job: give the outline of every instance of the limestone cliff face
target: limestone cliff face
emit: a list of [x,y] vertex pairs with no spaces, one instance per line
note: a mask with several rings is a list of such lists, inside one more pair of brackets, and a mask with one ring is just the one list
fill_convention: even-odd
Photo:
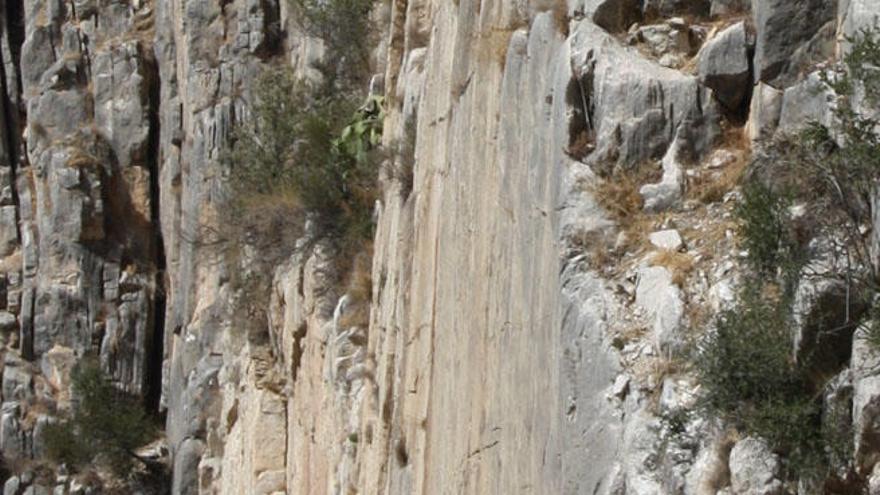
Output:
[[[369,328],[343,326],[350,300],[339,287],[329,248],[303,244],[274,274],[264,332],[256,336],[236,327],[230,273],[249,266],[228,266],[212,235],[223,218],[224,171],[218,160],[233,125],[248,114],[251,83],[264,67],[286,64],[310,78],[322,44],[299,33],[285,0],[133,0],[8,0],[0,18],[0,331],[4,340],[0,448],[6,460],[41,456],[41,430],[68,401],[69,370],[82,355],[96,353],[117,384],[165,414],[174,494],[528,494],[646,494],[783,493],[773,454],[752,438],[735,442],[698,420],[673,439],[659,419],[664,412],[692,405],[691,379],[668,366],[700,310],[711,313],[729,304],[739,261],[728,235],[731,200],[697,207],[682,194],[692,174],[717,173],[748,152],[739,144],[829,116],[829,101],[814,70],[846,49],[843,37],[876,21],[878,1],[582,0],[559,6],[551,2],[401,0],[377,5],[374,20],[380,39],[373,64],[386,94],[385,147],[392,151],[386,170],[413,170],[412,185],[385,172],[374,241]],[[644,252],[597,264],[591,252],[603,238],[618,236],[613,213],[600,207],[589,187],[615,164],[626,166],[653,162],[658,180],[641,188],[648,210],[659,213],[652,249],[685,249],[699,259],[698,276],[679,288],[670,269],[650,265]],[[877,359],[858,343],[840,388],[853,391],[860,475],[875,485]],[[86,493],[69,479],[35,480],[24,471],[11,477],[3,493]]]

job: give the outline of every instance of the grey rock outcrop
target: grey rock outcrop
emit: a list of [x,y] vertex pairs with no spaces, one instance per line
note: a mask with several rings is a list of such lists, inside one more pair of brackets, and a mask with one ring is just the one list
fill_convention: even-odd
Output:
[[684,173],[679,154],[683,152],[683,141],[676,137],[661,161],[662,175],[659,183],[643,185],[639,191],[644,199],[644,209],[650,212],[658,212],[671,208],[681,199],[684,183]]
[[684,245],[680,235],[676,229],[667,229],[650,234],[649,239],[653,245],[661,249],[677,251]]
[[[596,137],[596,149],[588,158],[589,163],[600,164],[616,156],[618,163],[631,164],[650,158],[659,158],[666,153],[679,126],[702,130],[682,145],[683,151],[695,154],[705,152],[717,132],[713,124],[719,118],[705,101],[696,79],[642,58],[637,58],[592,23],[582,21],[574,31],[570,42],[575,75],[585,89],[586,106],[595,109],[589,117],[590,126]],[[659,106],[657,97],[662,94],[664,102]]]
[[[300,77],[317,81],[323,44],[303,34],[290,3],[275,0],[66,2],[7,2],[0,28],[0,121],[0,333],[3,357],[0,444],[4,457],[40,456],[51,410],[68,411],[71,369],[84,355],[95,354],[117,385],[165,414],[173,494],[468,493],[662,494],[667,493],[778,493],[778,460],[755,438],[731,445],[703,421],[686,416],[676,433],[658,417],[692,407],[691,378],[675,367],[686,329],[704,311],[726,308],[735,297],[737,265],[712,259],[712,246],[697,245],[717,233],[704,225],[683,227],[660,218],[698,216],[689,189],[703,170],[726,174],[740,154],[708,163],[730,109],[742,111],[753,140],[829,115],[829,95],[811,93],[817,79],[810,65],[827,55],[837,34],[851,34],[876,14],[876,0],[826,1],[754,1],[751,10],[757,32],[753,75],[748,21],[735,23],[707,42],[696,61],[692,58],[714,23],[750,10],[739,0],[575,0],[562,9],[549,3],[405,1],[382,2],[371,15],[380,41],[371,61],[385,87],[384,141],[392,163],[412,169],[411,183],[385,173],[376,209],[368,323],[342,324],[350,309],[328,246],[303,242],[291,247],[291,258],[271,268],[265,313],[237,315],[234,274],[259,266],[245,254],[241,265],[230,266],[217,237],[228,172],[220,159],[234,128],[251,110],[253,80],[267,67],[289,64]],[[689,286],[677,286],[668,268],[647,265],[650,255],[604,239],[622,231],[588,185],[643,167],[663,167],[660,182],[633,186],[644,198],[647,242],[695,260]],[[857,338],[851,365],[856,459],[862,477],[877,472],[879,391],[876,356]],[[73,478],[44,483],[23,472],[7,482],[6,492],[98,493]],[[704,216],[724,233],[737,192],[732,189]],[[828,410],[845,410],[850,385],[843,373],[825,398]],[[565,152],[578,139],[587,140],[577,159]]]
[[752,10],[756,31],[756,43],[754,63],[755,80],[767,83],[779,88],[785,88],[797,79],[798,74],[806,68],[811,62],[818,61],[821,54],[829,54],[834,35],[833,26],[836,16],[837,0],[752,0]]
[[835,94],[822,79],[820,72],[812,72],[801,81],[785,89],[782,98],[782,104],[780,112],[779,127],[781,131],[791,133],[803,128],[812,122],[818,123],[830,128],[833,123],[833,114]]
[[665,267],[646,267],[640,270],[636,296],[636,304],[645,310],[653,321],[652,331],[658,348],[666,352],[672,352],[678,350],[682,344],[680,333],[684,308],[679,289],[673,284],[671,275]]
[[750,50],[753,43],[747,30],[745,22],[739,22],[723,30],[705,44],[698,55],[699,59],[698,71],[701,83],[712,89],[715,96],[726,109],[733,110],[739,110],[750,91],[751,70],[750,55]]
[[778,479],[781,468],[781,463],[777,456],[769,450],[765,442],[756,438],[748,437],[736,443],[730,453],[730,462],[731,485],[734,494],[741,495],[780,495],[785,492],[782,482]]
[[853,341],[852,360],[853,400],[853,427],[855,439],[855,450],[854,454],[856,465],[861,473],[870,472],[880,459],[880,406],[880,360],[880,356],[874,353],[865,337],[865,328],[860,328],[856,333]]

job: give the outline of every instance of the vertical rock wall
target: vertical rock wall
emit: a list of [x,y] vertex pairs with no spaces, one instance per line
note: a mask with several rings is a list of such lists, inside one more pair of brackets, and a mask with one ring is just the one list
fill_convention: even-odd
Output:
[[[727,462],[731,447],[712,436],[709,425],[693,424],[690,441],[670,440],[659,418],[663,408],[687,405],[686,379],[640,372],[641,363],[658,363],[679,344],[685,295],[721,306],[734,261],[718,259],[698,285],[673,290],[669,272],[636,261],[623,278],[604,277],[586,251],[598,237],[618,234],[611,215],[596,204],[588,184],[647,162],[656,167],[659,179],[642,190],[651,209],[662,210],[683,200],[684,164],[711,162],[723,127],[743,124],[753,139],[827,115],[828,99],[809,88],[817,82],[813,66],[847,47],[836,38],[869,24],[880,8],[875,0],[781,2],[588,0],[563,6],[547,2],[401,0],[377,6],[375,21],[381,36],[375,68],[384,74],[387,119],[383,144],[392,152],[383,174],[372,269],[373,297],[369,328],[344,326],[350,300],[340,291],[329,247],[304,245],[274,272],[264,335],[252,336],[235,326],[230,270],[215,241],[224,189],[219,157],[235,122],[247,116],[250,84],[264,67],[285,64],[309,78],[322,45],[299,34],[286,1],[8,0],[0,17],[0,333],[4,342],[0,447],[5,459],[38,457],[41,425],[70,401],[66,391],[70,367],[86,354],[97,354],[117,384],[166,414],[175,494],[691,493],[748,492],[748,462]],[[870,476],[872,373],[858,350],[855,418],[861,418],[860,470]],[[767,454],[752,441],[737,444],[735,459],[761,458]],[[619,336],[633,326],[648,335],[622,346]],[[724,207],[690,216],[725,214]]]

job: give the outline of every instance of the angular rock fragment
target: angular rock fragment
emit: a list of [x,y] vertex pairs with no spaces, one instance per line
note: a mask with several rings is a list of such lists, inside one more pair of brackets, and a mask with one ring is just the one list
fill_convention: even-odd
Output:
[[729,27],[710,40],[704,45],[699,54],[698,72],[701,83],[712,89],[716,98],[729,111],[738,111],[744,103],[750,91],[750,82],[751,78],[749,54],[753,42],[743,21]]
[[752,437],[748,437],[736,443],[730,454],[729,465],[731,477],[731,485],[734,493],[740,495],[781,495],[783,491],[783,485],[779,478],[781,464],[778,456],[771,451],[763,440]]

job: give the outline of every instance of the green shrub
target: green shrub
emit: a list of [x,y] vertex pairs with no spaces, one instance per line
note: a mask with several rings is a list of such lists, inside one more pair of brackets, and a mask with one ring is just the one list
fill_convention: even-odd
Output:
[[120,476],[128,473],[134,461],[140,460],[134,451],[152,440],[158,435],[156,426],[136,399],[120,391],[111,384],[97,362],[87,358],[75,367],[72,374],[72,386],[73,408],[70,417],[47,428],[45,432],[46,453],[50,459],[73,466],[80,466],[96,462],[105,464]]
[[308,35],[322,40],[326,51],[324,60],[315,67],[325,76],[327,84],[332,87],[338,82],[347,87],[363,83],[369,75],[369,56],[373,44],[370,16],[375,0],[290,0],[300,29]]
[[[290,257],[301,238],[313,243],[321,241],[335,249],[338,277],[344,279],[355,253],[360,252],[373,236],[373,208],[378,195],[378,149],[384,117],[381,98],[373,97],[359,108],[354,98],[338,93],[324,93],[297,81],[288,69],[269,70],[258,79],[254,92],[255,99],[250,116],[234,132],[232,144],[223,157],[229,171],[229,196],[221,228],[228,261],[235,269],[231,270],[231,281],[237,292],[235,325],[241,328],[252,342],[267,338],[264,313],[275,267]],[[307,223],[312,227],[307,233],[303,228]]]
[[793,474],[813,474],[827,463],[824,445],[828,443],[823,424],[821,395],[812,382],[806,364],[793,361],[793,326],[787,301],[763,292],[760,284],[748,285],[742,292],[737,307],[720,314],[716,321],[716,330],[708,335],[700,345],[694,360],[695,368],[701,387],[701,406],[708,417],[720,417],[747,434],[764,438],[774,450],[785,455]]
[[790,209],[792,202],[789,195],[779,193],[758,180],[750,180],[743,188],[742,202],[736,206],[736,214],[740,221],[739,235],[743,246],[748,252],[748,264],[758,275],[775,277],[781,269],[783,274],[790,275],[797,272],[801,264],[802,254],[793,232]]
[[[244,234],[232,236],[263,250],[281,248],[288,255],[294,239],[300,236],[303,219],[309,214],[318,227],[319,235],[336,238],[367,237],[372,233],[371,213],[377,194],[378,165],[370,153],[378,146],[382,130],[381,99],[372,99],[360,109],[349,97],[314,97],[309,87],[297,82],[289,70],[269,70],[257,81],[251,118],[235,130],[233,144],[224,158],[230,169],[229,179],[232,227]],[[277,239],[286,233],[292,233],[292,239]],[[282,229],[273,219],[288,223]]]

